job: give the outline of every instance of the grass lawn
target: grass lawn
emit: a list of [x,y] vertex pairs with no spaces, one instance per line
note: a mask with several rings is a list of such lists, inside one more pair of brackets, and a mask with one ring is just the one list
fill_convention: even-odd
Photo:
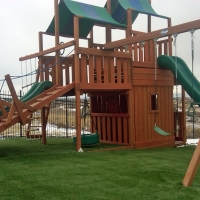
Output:
[[[126,150],[91,152],[89,148],[85,148],[83,153],[76,153],[71,139],[47,139],[47,146],[41,145],[40,142],[29,142],[24,139],[8,139],[0,141],[0,199],[3,200],[36,200],[101,200],[200,200],[200,174],[198,170],[192,187],[185,188],[181,183],[195,148],[194,146],[190,146],[182,148],[168,148],[156,149],[134,150],[132,149]],[[92,148],[103,148],[109,146],[98,146]]]

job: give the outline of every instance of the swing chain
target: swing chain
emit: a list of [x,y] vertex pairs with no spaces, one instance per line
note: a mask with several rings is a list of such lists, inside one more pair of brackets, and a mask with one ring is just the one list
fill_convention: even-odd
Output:
[[[190,30],[191,36],[191,49],[192,63],[192,74],[194,74],[194,35],[195,29],[191,29],[193,30]],[[191,101],[193,101],[193,88],[194,84],[193,86],[193,80],[192,82],[192,94]]]

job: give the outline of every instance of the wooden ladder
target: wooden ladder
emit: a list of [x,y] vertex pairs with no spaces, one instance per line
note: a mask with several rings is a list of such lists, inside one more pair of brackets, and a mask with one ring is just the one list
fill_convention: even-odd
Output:
[[[48,118],[49,109],[48,107],[49,105],[52,101],[74,89],[75,85],[75,83],[74,82],[68,85],[64,86],[56,85],[45,91],[39,95],[29,101],[25,103],[19,100],[17,96],[13,85],[9,75],[6,75],[5,77],[13,99],[13,103],[11,104],[0,99],[0,108],[2,112],[2,116],[0,116],[0,132],[1,132],[7,129],[15,124],[19,122],[23,125],[30,123],[30,119],[32,114],[36,111],[41,109],[42,132],[44,139],[43,137],[43,142],[45,145],[46,141],[46,126]],[[6,112],[5,106],[11,107],[10,108],[9,112]]]

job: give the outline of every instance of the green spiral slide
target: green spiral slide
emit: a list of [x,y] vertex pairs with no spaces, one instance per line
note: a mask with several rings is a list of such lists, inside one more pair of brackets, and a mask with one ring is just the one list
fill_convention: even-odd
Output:
[[196,102],[200,102],[200,83],[197,79],[193,74],[185,62],[179,57],[170,56],[164,55],[160,55],[157,60],[158,65],[162,68],[171,70],[175,77],[176,77],[176,61],[177,63],[177,81],[181,84],[184,89],[192,99]]
[[[34,83],[30,89],[25,95],[20,98],[20,99],[22,102],[26,102],[30,100],[35,97],[41,93],[45,90],[48,89],[53,86],[53,83],[50,81],[43,81],[39,83],[38,82]],[[6,106],[5,107],[6,111],[9,112],[10,108]],[[0,116],[2,116],[2,112],[0,110]]]

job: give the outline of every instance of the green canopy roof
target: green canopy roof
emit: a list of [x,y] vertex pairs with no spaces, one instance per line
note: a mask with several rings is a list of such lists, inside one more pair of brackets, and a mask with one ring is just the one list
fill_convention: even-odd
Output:
[[[79,21],[79,36],[82,37],[87,37],[90,32],[95,24],[102,24],[104,25],[109,24],[115,26],[115,27],[124,28],[126,27],[126,25],[116,22],[110,15],[105,8],[100,7],[86,4],[69,0],[62,0],[59,4],[59,33],[62,34],[74,37],[74,24],[73,17],[75,16],[79,16],[81,17]],[[55,32],[54,27],[54,17],[46,31],[46,32],[53,33]]]
[[[139,13],[146,14],[162,18],[166,18],[167,19],[168,17],[160,15],[157,14],[151,6],[149,0],[111,0],[112,7],[111,8],[111,14],[112,16],[118,23],[127,24],[127,17],[126,12],[128,9],[132,9],[133,10],[132,15],[132,22],[134,22],[137,17]],[[105,6],[106,8],[106,5]]]

